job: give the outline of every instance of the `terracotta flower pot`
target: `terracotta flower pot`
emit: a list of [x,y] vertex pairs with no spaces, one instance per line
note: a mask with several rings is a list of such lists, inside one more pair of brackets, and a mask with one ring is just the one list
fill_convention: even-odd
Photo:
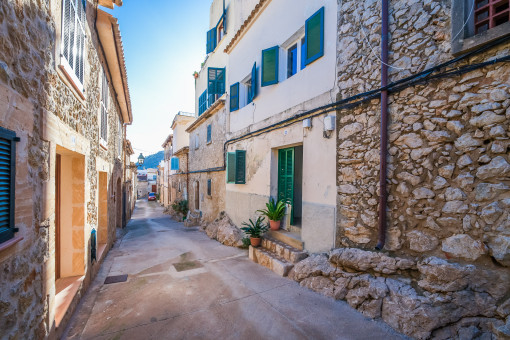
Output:
[[253,247],[257,247],[259,246],[261,242],[261,238],[260,237],[258,238],[251,237],[250,240],[251,244]]
[[272,230],[279,230],[281,222],[282,221],[277,221],[269,220],[270,228]]

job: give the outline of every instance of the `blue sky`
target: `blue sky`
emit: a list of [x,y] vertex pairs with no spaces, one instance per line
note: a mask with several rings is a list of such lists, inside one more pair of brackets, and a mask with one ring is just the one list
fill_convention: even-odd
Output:
[[145,155],[159,151],[163,142],[170,132],[170,124],[175,114],[179,111],[194,112],[194,79],[192,75],[194,71],[199,71],[206,54],[206,34],[209,23],[209,11],[211,0],[124,0],[123,6],[107,11],[118,18],[123,41],[134,120],[132,125],[127,127],[128,138],[132,143],[136,159],[141,151]]

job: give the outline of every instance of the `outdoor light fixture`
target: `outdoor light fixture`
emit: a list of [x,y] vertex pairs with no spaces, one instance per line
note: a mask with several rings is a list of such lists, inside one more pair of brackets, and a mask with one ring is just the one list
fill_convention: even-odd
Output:
[[142,153],[141,152],[138,158],[138,164],[139,166],[143,165],[145,157],[144,157]]

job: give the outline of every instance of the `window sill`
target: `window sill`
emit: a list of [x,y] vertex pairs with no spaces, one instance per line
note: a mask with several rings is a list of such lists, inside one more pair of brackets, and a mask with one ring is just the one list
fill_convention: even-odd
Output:
[[484,32],[464,39],[457,39],[452,42],[452,53],[455,57],[464,53],[469,52],[484,45],[492,42],[496,40],[505,36],[510,35],[510,22],[497,26]]
[[5,250],[13,246],[22,240],[23,240],[23,237],[21,236],[15,236],[14,238],[10,239],[10,240],[0,244],[0,252]]
[[70,69],[70,67],[65,64],[65,58],[59,66],[60,71],[61,70],[63,74],[67,84],[72,88],[72,92],[78,96],[81,101],[85,101],[86,98],[84,93],[84,89],[82,85],[76,83],[75,77]]

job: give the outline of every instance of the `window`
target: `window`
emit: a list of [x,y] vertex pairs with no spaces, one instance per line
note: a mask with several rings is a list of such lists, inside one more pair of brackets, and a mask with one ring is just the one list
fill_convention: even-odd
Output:
[[509,0],[475,0],[474,22],[475,30],[475,34],[481,33],[500,25],[510,21]]
[[279,46],[275,46],[273,47],[262,51],[262,77],[261,86],[266,86],[278,83],[278,68],[279,50]]
[[226,168],[227,183],[244,184],[246,183],[246,176],[245,172],[246,172],[246,150],[237,150],[234,152],[228,152],[227,155],[227,170]]
[[212,195],[212,181],[213,180],[209,179],[207,181],[207,195],[210,196]]
[[207,109],[207,90],[205,90],[199,98],[199,116],[204,113]]
[[220,97],[225,93],[225,68],[208,68],[208,90],[207,88],[208,96],[208,106],[210,106]]
[[239,83],[234,83],[236,84],[231,85],[230,90],[230,110],[231,112],[235,111],[239,109]]
[[108,84],[106,76],[103,69],[102,75],[102,79],[101,102],[101,112],[100,135],[100,141],[105,147],[107,143],[107,135],[108,113],[108,99],[109,95]]
[[198,149],[199,147],[199,135],[197,135],[199,134],[195,135],[195,149]]
[[62,5],[62,18],[61,65],[78,89],[83,92],[84,76],[85,45],[86,32],[85,34],[86,14],[86,0],[63,0]]
[[452,24],[451,34],[452,38],[452,53],[455,55],[470,51],[500,38],[510,33],[510,0],[452,0],[452,16],[451,20]]
[[171,160],[171,170],[179,170],[179,158],[175,157],[172,157]]
[[223,38],[225,34],[225,30],[223,17],[222,17],[216,27],[217,29],[217,44],[219,44],[222,39]]
[[15,132],[0,127],[0,243],[6,242],[14,237],[14,233],[18,231],[14,224],[15,201],[16,149],[16,142],[20,140],[16,136]]
[[157,175],[153,175],[153,180],[157,180]]
[[295,44],[294,45],[290,47],[287,51],[287,78],[289,78],[296,74],[298,69],[298,46],[299,45]]
[[207,38],[206,53],[210,53],[213,52],[226,33],[226,12],[225,10],[223,14],[221,17],[216,26],[211,29],[207,32]]
[[208,125],[207,126],[207,143],[211,143],[212,141],[212,125],[210,124]]
[[305,21],[305,64],[307,65],[318,59],[324,55],[324,7],[323,7]]
[[252,83],[251,72],[248,76],[247,75],[243,81],[242,81],[244,93],[243,107],[252,102]]

